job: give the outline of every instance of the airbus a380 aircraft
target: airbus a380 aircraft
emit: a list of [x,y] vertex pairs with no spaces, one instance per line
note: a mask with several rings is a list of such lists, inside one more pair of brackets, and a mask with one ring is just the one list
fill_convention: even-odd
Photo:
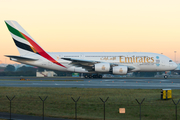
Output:
[[[55,52],[53,53],[44,51],[26,31],[15,21],[5,21],[5,22],[16,45],[20,54],[20,56],[5,55],[8,57],[12,60],[18,62],[26,64],[45,68],[54,70],[70,72],[85,73],[86,73],[86,78],[96,77],[101,78],[102,78],[102,74],[106,73],[118,75],[123,75],[129,73],[127,72],[148,71],[165,71],[174,70],[177,66],[178,65],[169,58],[161,54],[142,52],[114,52],[116,53],[110,52],[108,53],[104,52],[100,53],[94,52],[95,53],[89,52]],[[164,77],[165,79],[169,76],[165,75]]]

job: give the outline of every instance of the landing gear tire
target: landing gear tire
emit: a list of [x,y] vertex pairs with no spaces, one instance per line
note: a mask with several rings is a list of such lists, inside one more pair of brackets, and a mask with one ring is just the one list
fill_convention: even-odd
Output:
[[88,78],[87,74],[86,76],[85,74],[84,78]]
[[102,75],[93,75],[93,78],[102,78]]
[[97,75],[94,75],[91,77],[96,78],[97,78]]
[[84,74],[84,78],[87,78],[85,79],[90,78],[102,78],[102,75],[96,75],[98,74],[90,75],[86,74],[85,76]]
[[164,75],[164,79],[167,79],[169,77],[166,75]]
[[102,75],[99,75],[98,78],[102,78]]
[[90,75],[87,77],[92,78],[92,76]]

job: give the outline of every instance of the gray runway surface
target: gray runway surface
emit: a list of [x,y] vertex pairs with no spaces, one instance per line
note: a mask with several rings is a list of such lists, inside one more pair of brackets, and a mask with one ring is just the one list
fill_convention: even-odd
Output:
[[160,89],[167,88],[176,89],[180,89],[180,79],[171,79],[173,78],[167,79],[160,78],[156,79],[152,78],[147,78],[129,79],[125,78],[115,79],[105,79],[107,78],[99,79],[93,79],[75,78],[38,78],[34,77],[30,78],[30,77],[25,78],[31,80],[29,81],[21,81],[20,82],[19,77],[0,77],[0,86],[13,87],[68,87],[66,88],[70,87],[89,88],[114,88],[133,89]]

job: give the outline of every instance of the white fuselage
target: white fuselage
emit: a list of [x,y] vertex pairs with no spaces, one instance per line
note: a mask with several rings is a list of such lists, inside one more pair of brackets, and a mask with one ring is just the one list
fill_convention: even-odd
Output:
[[51,62],[44,58],[39,55],[34,55],[36,54],[25,56],[26,57],[30,57],[38,59],[38,61],[16,61],[23,63],[35,66],[43,67],[44,68],[56,70],[60,71],[75,72],[84,73],[88,73],[88,71],[81,67],[77,67],[73,64],[71,64],[71,61],[60,59],[63,58],[72,58],[82,60],[94,61],[98,61],[104,63],[112,63],[120,65],[133,67],[134,69],[130,70],[133,72],[140,71],[166,71],[173,70],[178,66],[172,60],[164,55],[155,53],[137,52],[107,52],[109,53],[103,52],[100,53],[96,52],[56,52],[52,53],[47,53],[52,57],[58,62],[65,66],[66,67],[59,66]]

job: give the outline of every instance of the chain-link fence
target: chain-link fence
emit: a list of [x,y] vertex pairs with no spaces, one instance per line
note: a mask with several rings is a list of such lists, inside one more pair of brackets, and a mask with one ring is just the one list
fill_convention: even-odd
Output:
[[[180,109],[178,106],[179,101],[178,99],[174,100],[155,100],[159,102],[158,103],[158,104],[152,101],[145,98],[139,99],[134,99],[130,102],[124,101],[120,99],[118,103],[116,99],[116,102],[112,102],[111,98],[109,97],[103,98],[99,97],[93,101],[84,102],[83,97],[75,97],[67,98],[67,102],[53,100],[53,98],[49,99],[49,97],[47,96],[37,96],[37,98],[31,98],[31,96],[29,96],[29,101],[27,98],[23,100],[23,96],[17,98],[13,96],[7,96],[5,97],[0,99],[0,106],[1,112],[9,112],[10,114],[10,119],[12,118],[11,113],[34,115],[41,116],[42,114],[42,119],[44,119],[44,116],[53,117],[66,118],[77,119],[75,120],[82,119],[89,119],[87,120],[94,119],[101,120],[105,119],[110,120],[140,120],[138,119],[147,120],[175,120],[180,119],[180,113],[179,115]],[[119,113],[119,108],[125,108],[125,113]]]

